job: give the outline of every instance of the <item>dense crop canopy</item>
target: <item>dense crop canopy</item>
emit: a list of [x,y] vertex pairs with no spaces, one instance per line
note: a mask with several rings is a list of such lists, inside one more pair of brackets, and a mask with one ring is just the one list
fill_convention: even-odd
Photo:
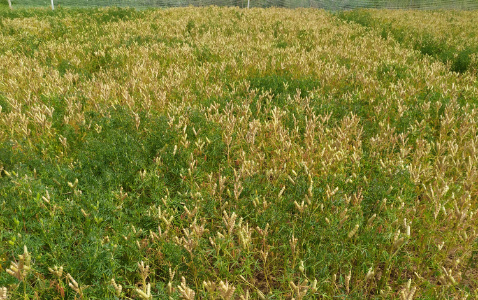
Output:
[[[392,20],[386,32],[363,21],[371,12],[337,15],[318,10],[191,8],[139,11],[122,9],[0,11],[0,265],[0,298],[108,299],[119,298],[148,299],[269,299],[362,298],[393,299],[478,297],[477,233],[478,185],[478,90],[474,42],[459,44],[474,34],[470,32],[435,31],[422,24],[443,24],[443,14],[424,12],[410,13],[373,11],[374,19]],[[417,48],[425,33],[457,50],[471,48],[466,68],[453,71],[453,62]],[[466,22],[478,13],[455,13],[452,18]],[[413,28],[413,35],[398,37],[399,30]],[[423,16],[429,23],[415,21]]]

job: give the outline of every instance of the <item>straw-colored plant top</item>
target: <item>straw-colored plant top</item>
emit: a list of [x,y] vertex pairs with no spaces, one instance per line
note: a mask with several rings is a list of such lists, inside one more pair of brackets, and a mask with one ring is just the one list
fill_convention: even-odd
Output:
[[[91,10],[0,10],[0,299],[314,299],[318,298],[395,299],[470,299],[478,297],[478,83],[473,67],[454,73],[450,63],[416,51],[413,46],[351,21],[319,10],[249,9],[207,7],[140,11],[117,9]],[[435,37],[448,36],[452,46],[456,35],[423,29]],[[429,21],[441,22],[441,14],[420,12]],[[422,32],[418,22],[412,32]],[[412,26],[404,20],[400,28]]]

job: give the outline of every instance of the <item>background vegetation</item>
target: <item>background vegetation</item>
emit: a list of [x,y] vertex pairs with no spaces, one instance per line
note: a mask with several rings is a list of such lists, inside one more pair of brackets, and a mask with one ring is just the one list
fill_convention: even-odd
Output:
[[[73,8],[84,7],[112,7],[110,6],[125,7],[147,8],[156,7],[172,7],[205,6],[211,5],[218,6],[233,6],[241,8],[252,7],[262,7],[260,8],[273,7],[298,8],[300,7],[325,9],[328,10],[347,10],[359,8],[394,9],[434,9],[473,10],[478,8],[478,0],[461,0],[457,1],[445,0],[339,0],[241,0],[54,0],[55,6],[60,6]],[[52,4],[50,0],[12,0],[14,8],[27,7],[48,7]]]

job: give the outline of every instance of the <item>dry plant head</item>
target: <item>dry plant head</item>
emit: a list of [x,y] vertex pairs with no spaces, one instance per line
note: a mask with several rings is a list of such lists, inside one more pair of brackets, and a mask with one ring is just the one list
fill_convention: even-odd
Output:
[[416,292],[416,286],[412,287],[411,286],[411,280],[410,278],[406,285],[400,292],[400,299],[403,300],[413,300],[415,292]]
[[137,288],[135,290],[137,294],[142,298],[140,299],[152,299],[151,290],[151,286],[149,282],[147,284],[147,278],[149,277],[150,269],[149,265],[145,265],[143,261],[137,263],[139,270],[142,282],[141,285],[141,289]]
[[236,213],[234,212],[230,215],[228,215],[226,211],[223,211],[223,221],[228,231],[228,234],[231,235],[233,231],[236,224],[235,225],[235,221],[237,217]]
[[373,269],[373,267],[370,267],[365,277],[364,281],[366,282],[371,279],[373,278],[373,276],[375,273]]
[[72,276],[68,273],[67,274],[67,278],[69,282],[68,285],[79,295],[80,299],[84,299],[83,288],[79,286],[79,285]]
[[240,300],[249,300],[250,294],[249,295],[249,290],[246,290],[245,294],[244,294],[240,296]]
[[217,288],[217,284],[215,282],[209,281],[204,281],[203,283],[203,287],[207,290],[209,294],[213,294],[216,290]]
[[31,256],[29,252],[28,251],[26,246],[24,246],[24,252],[21,256],[20,254],[18,262],[12,262],[10,266],[6,271],[9,274],[16,278],[20,281],[24,281],[28,275],[31,271]]
[[54,268],[50,268],[49,266],[48,270],[59,280],[62,278],[63,272],[63,268],[62,266],[58,267],[59,266],[54,266]]
[[236,288],[228,283],[226,280],[226,282],[220,281],[218,288],[220,297],[225,300],[230,300],[233,298],[234,294]]
[[350,293],[350,286],[351,274],[352,276],[351,271],[351,269],[350,269],[348,274],[345,277],[345,286],[347,294]]
[[306,278],[304,281],[297,284],[297,286],[293,281],[289,282],[289,284],[296,298],[293,298],[299,300],[304,299],[309,289],[308,281]]
[[348,238],[352,238],[357,232],[359,228],[359,224],[356,224],[352,230],[348,233]]
[[141,289],[135,289],[136,292],[141,299],[148,300],[152,299],[151,288],[151,287],[150,283],[148,283]]
[[8,289],[5,287],[0,287],[0,300],[7,300],[8,298]]
[[195,299],[195,292],[186,285],[186,279],[183,277],[182,276],[181,285],[177,286],[177,288],[180,293],[181,298],[185,300],[191,300]]
[[239,235],[239,240],[242,247],[244,249],[248,250],[251,246],[253,229],[249,227],[249,224],[247,223],[243,224],[241,224],[240,227],[238,235]]
[[115,293],[117,297],[120,297],[122,292],[122,287],[121,285],[116,283],[114,279],[111,279],[111,284],[115,290]]

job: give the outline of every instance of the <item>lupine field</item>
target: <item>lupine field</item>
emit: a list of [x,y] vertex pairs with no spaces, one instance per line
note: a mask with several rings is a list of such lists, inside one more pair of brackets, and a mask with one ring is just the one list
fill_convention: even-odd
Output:
[[335,13],[312,9],[173,8],[160,10],[104,9],[10,9],[0,6],[0,299],[477,299],[478,287],[478,11],[406,11],[356,10]]

